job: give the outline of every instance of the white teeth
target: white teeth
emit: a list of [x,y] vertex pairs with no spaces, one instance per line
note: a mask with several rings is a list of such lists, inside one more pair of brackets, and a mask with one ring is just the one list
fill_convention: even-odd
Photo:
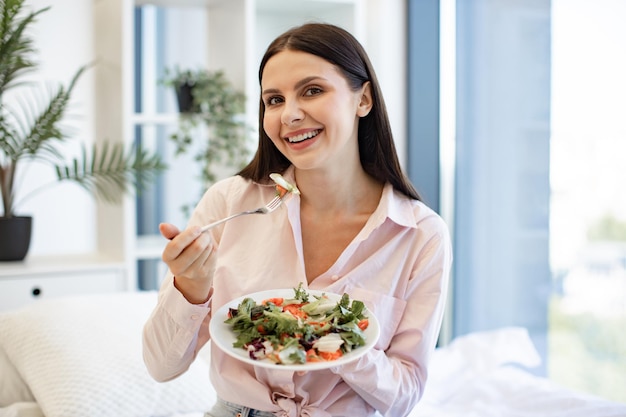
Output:
[[303,141],[304,140],[309,139],[319,134],[319,130],[315,130],[315,131],[308,132],[303,134],[292,137],[287,138],[290,143],[294,143]]

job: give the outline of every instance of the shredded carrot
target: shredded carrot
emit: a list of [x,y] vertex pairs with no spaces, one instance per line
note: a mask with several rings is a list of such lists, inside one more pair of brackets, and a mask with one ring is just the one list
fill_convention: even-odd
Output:
[[323,359],[328,361],[335,360],[339,358],[343,355],[341,351],[342,350],[338,350],[334,352],[318,352],[318,355]]
[[276,191],[278,196],[282,198],[284,196],[288,193],[288,190],[283,187],[279,185],[276,185]]
[[312,348],[306,352],[306,361],[309,362],[319,362],[323,361],[317,354],[316,350]]
[[290,304],[283,307],[283,311],[288,312],[290,312],[293,316],[302,318],[306,318],[309,316],[300,308],[304,305],[302,304]]

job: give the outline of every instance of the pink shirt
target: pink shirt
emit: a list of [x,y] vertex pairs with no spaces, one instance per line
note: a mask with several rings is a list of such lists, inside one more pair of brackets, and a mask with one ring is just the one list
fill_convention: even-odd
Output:
[[[408,414],[421,397],[427,377],[427,365],[436,343],[443,315],[452,256],[448,229],[440,217],[421,202],[410,200],[386,184],[377,208],[364,227],[328,271],[317,277],[308,285],[304,270],[299,212],[300,198],[293,194],[280,209],[270,214],[239,217],[211,231],[218,246],[212,297],[206,305],[191,305],[175,287],[169,274],[160,291],[158,304],[144,329],[144,356],[147,367],[156,380],[166,380],[176,377],[187,369],[199,350],[210,338],[208,327],[212,312],[232,299],[254,292],[275,288],[294,288],[303,282],[304,288],[349,294],[352,299],[362,300],[380,322],[381,334],[375,348],[354,362],[326,370],[302,373],[249,366],[223,353],[215,345],[211,346],[211,379],[217,393],[223,400],[256,409],[274,412],[277,416],[402,416]],[[190,225],[206,224],[232,213],[263,205],[275,195],[273,184],[257,184],[239,177],[232,177],[218,183],[209,189],[198,205],[190,221]],[[291,168],[283,176],[293,182]]]

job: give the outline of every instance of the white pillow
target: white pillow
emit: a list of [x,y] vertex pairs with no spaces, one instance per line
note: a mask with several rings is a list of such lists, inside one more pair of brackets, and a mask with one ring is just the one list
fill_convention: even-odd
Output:
[[8,407],[4,407],[0,408],[0,417],[45,417],[41,410],[36,402],[16,402]]
[[541,358],[530,337],[527,329],[520,327],[503,327],[495,330],[476,332],[457,337],[446,346],[436,349],[429,365],[429,377],[426,385],[423,402],[439,403],[443,404],[451,397],[478,378],[489,374],[494,370],[506,364],[513,364],[528,368],[534,368],[541,364]]
[[158,383],[149,376],[142,358],[141,335],[144,324],[156,303],[156,292],[143,292],[85,296],[38,301],[22,309],[0,314],[0,346],[28,386],[46,417],[127,417],[162,416],[175,413],[201,412],[208,410],[215,400],[215,394],[208,377],[208,366],[204,361],[196,360],[185,374],[170,382]]
[[3,349],[0,349],[0,407],[4,407],[17,402],[31,402],[35,400],[30,390],[11,362],[9,360]]

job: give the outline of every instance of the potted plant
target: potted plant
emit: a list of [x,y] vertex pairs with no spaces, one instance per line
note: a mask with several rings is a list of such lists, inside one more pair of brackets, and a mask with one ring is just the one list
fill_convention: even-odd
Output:
[[24,0],[0,0],[0,186],[3,211],[0,221],[0,261],[23,260],[29,248],[32,217],[18,215],[16,209],[26,196],[18,196],[18,177],[25,173],[22,163],[35,160],[52,164],[57,172],[54,181],[72,181],[80,185],[97,197],[113,203],[121,201],[122,193],[133,187],[138,190],[159,171],[166,167],[157,155],[150,154],[139,147],[125,148],[120,142],[104,142],[89,149],[83,145],[82,156],[73,159],[69,164],[64,163],[60,145],[71,137],[62,125],[73,89],[78,79],[88,67],[83,67],[78,70],[67,87],[59,86],[57,90],[48,93],[35,91],[29,95],[25,94],[11,103],[6,101],[5,92],[16,87],[34,89],[34,86],[25,86],[21,79],[24,74],[36,68],[32,55],[34,51],[33,42],[25,32],[38,16],[50,7],[28,12],[24,8]]
[[[160,82],[165,86],[174,88],[180,113],[200,113],[200,96],[199,92],[203,85],[208,83],[209,75],[207,71],[186,69],[182,71],[178,66],[173,69],[166,68],[164,77]],[[199,100],[194,100],[194,90],[198,85],[198,91],[195,93]]]
[[[211,71],[204,69],[183,69],[175,67],[172,69],[166,68],[160,84],[173,88],[176,93],[180,113],[178,130],[171,135],[171,139],[176,145],[176,155],[188,152],[193,142],[202,144],[194,157],[201,165],[200,179],[206,186],[217,179],[217,167],[221,164],[241,168],[247,161],[251,152],[247,142],[249,130],[243,118],[245,107],[245,95],[236,89],[221,70]],[[197,127],[205,126],[206,137]]]

